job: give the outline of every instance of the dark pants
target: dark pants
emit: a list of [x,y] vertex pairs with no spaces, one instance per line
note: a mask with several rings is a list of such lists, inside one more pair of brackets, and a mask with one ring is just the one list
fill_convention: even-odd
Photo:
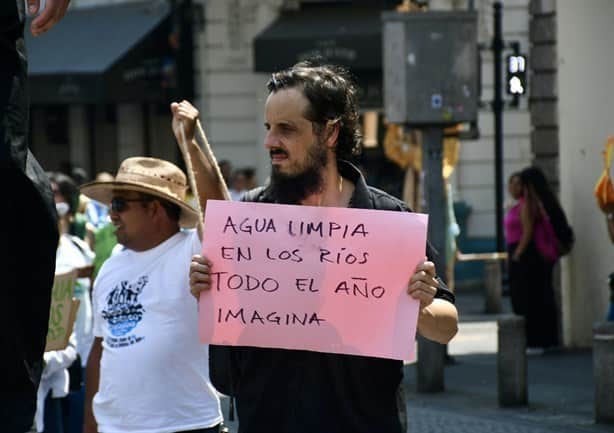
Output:
[[63,419],[64,433],[81,433],[83,424],[83,416],[84,406],[85,390],[83,386],[79,390],[71,391],[67,396],[62,399],[62,415]]
[[30,431],[33,424],[36,407],[36,398],[34,396],[23,398],[16,397],[0,398],[0,426],[0,430],[5,433],[24,433]]
[[[559,345],[558,330],[559,321],[553,285],[553,264],[545,260],[538,251],[532,241],[518,261],[509,261],[510,294],[514,313],[525,317],[527,347],[540,347],[545,348]],[[515,244],[509,246],[510,258],[515,248]]]
[[64,433],[65,430],[64,425],[64,419],[62,413],[62,404],[63,398],[53,398],[50,391],[45,400],[44,409],[44,433]]

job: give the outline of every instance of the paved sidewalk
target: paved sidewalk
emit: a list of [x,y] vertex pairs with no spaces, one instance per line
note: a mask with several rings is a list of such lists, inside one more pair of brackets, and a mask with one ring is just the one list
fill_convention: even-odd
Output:
[[[528,407],[501,409],[498,405],[497,382],[497,315],[483,315],[483,299],[478,292],[458,295],[457,305],[461,314],[461,321],[458,334],[450,344],[448,350],[455,362],[446,367],[445,378],[445,393],[417,393],[415,382],[415,365],[406,365],[404,384],[407,396],[408,433],[555,433],[597,433],[614,432],[614,425],[598,425],[594,423],[594,390],[591,351],[552,351],[542,355],[528,356],[528,371],[529,403]],[[503,313],[509,313],[509,299],[504,297]],[[229,424],[232,432],[236,432],[237,421]],[[224,400],[224,417],[228,415],[227,404]]]
[[[458,296],[457,305],[459,309],[461,321],[458,334],[450,344],[448,350],[455,362],[446,367],[445,380],[446,392],[429,394],[415,392],[415,365],[406,365],[404,383],[408,397],[409,433],[444,432],[448,433],[483,432],[493,433],[522,432],[530,433],[553,432],[614,432],[614,425],[598,425],[594,423],[594,388],[591,351],[551,351],[542,355],[528,356],[528,383],[529,403],[528,407],[502,409],[498,405],[497,378],[497,315],[483,315],[483,300],[479,293],[471,293]],[[509,299],[504,297],[503,313],[510,313]]]
[[614,426],[595,425],[593,421],[594,399],[593,394],[592,359],[590,351],[560,352],[528,357],[528,373],[529,403],[528,407],[502,409],[498,407],[496,353],[453,355],[456,363],[447,367],[445,381],[446,391],[442,393],[425,394],[415,392],[415,365],[406,365],[405,384],[408,395],[408,416],[411,433],[435,432],[444,431],[448,433],[481,432],[495,433],[500,432],[613,432]]

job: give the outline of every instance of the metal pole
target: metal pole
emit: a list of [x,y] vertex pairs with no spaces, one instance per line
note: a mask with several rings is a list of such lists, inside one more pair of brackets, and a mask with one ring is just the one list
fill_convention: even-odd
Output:
[[[444,128],[440,126],[426,127],[423,131],[423,165],[425,173],[424,180],[424,190],[426,207],[425,212],[429,213],[428,234],[429,240],[439,254],[434,260],[438,275],[445,278],[445,266],[446,262],[445,251],[446,219],[446,210],[442,169]],[[418,341],[417,386],[418,392],[438,392],[444,390],[445,345],[440,344],[420,337]]]
[[503,161],[503,116],[502,73],[502,55],[503,49],[502,26],[502,5],[500,1],[495,1],[494,5],[494,35],[492,44],[492,48],[494,56],[494,99],[493,103],[495,144],[495,196],[496,202],[495,206],[496,220],[496,243],[497,251],[505,251],[503,232]]
[[423,145],[424,189],[426,210],[429,214],[428,233],[428,238],[430,242],[439,254],[434,260],[438,274],[445,280],[446,251],[445,247],[446,229],[446,210],[445,191],[442,168],[443,162],[443,148],[444,130],[442,126],[436,126],[432,127],[427,127],[422,131]]
[[185,99],[192,100],[194,95],[194,61],[193,54],[194,50],[193,31],[193,7],[192,0],[169,0],[172,12],[172,18],[174,26],[178,29],[179,47],[175,54],[177,81],[177,86],[175,99],[180,100]]

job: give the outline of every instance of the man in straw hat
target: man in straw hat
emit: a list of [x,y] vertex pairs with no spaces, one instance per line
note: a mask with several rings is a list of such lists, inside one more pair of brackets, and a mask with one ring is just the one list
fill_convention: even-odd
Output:
[[[404,408],[398,399],[403,372],[401,361],[317,352],[246,347],[211,346],[210,366],[212,382],[219,390],[236,397],[241,433],[252,433],[268,431],[299,433],[324,432],[374,432],[402,433],[403,429],[400,414]],[[356,101],[356,89],[346,73],[338,68],[301,63],[273,75],[268,83],[269,94],[265,106],[265,126],[267,130],[264,145],[271,159],[270,185],[247,192],[243,200],[252,202],[409,211],[404,203],[381,191],[368,186],[359,170],[348,161],[359,147],[360,139]],[[424,261],[416,267],[408,284],[408,294],[421,302],[417,331],[425,337],[446,344],[456,333],[458,319],[453,295],[436,275],[434,262]],[[196,255],[190,269],[190,283],[193,294],[210,288],[210,273],[216,264]],[[432,257],[430,247],[427,256]]]
[[93,300],[95,340],[88,360],[86,386],[85,432],[217,432],[222,421],[219,399],[208,377],[208,346],[199,344],[197,332],[197,309],[188,292],[188,270],[191,256],[200,250],[200,241],[195,231],[179,228],[192,228],[197,224],[198,212],[184,201],[187,187],[185,175],[179,168],[169,162],[154,158],[134,157],[122,161],[115,180],[88,183],[81,187],[82,193],[92,199],[110,206],[110,218],[116,229],[116,237],[124,249],[107,260],[101,268],[94,285]]

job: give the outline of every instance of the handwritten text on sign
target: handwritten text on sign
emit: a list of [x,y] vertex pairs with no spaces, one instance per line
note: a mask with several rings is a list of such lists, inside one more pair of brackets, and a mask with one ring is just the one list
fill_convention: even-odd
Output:
[[205,216],[203,254],[212,262],[211,290],[202,294],[200,300],[200,341],[213,344],[301,349],[409,360],[413,358],[419,303],[406,294],[408,282],[415,268],[425,255],[427,215],[403,212],[280,205],[208,200]]
[[55,275],[52,291],[50,311],[45,351],[62,350],[67,347],[76,316],[77,310],[79,305],[79,301],[73,298],[74,292],[74,287],[77,275],[75,271]]

